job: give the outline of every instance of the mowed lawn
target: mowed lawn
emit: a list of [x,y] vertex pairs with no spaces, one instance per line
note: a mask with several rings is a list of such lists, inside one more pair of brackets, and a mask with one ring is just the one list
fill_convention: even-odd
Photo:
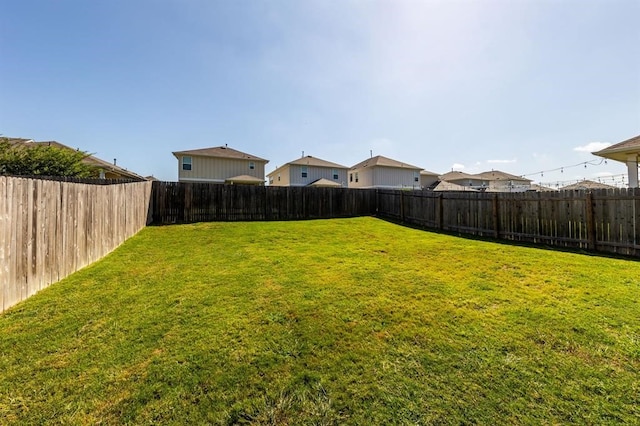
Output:
[[79,272],[0,315],[0,424],[300,424],[638,424],[640,417],[640,262],[482,242],[410,229],[373,218],[293,222],[214,223],[146,228],[103,260]]

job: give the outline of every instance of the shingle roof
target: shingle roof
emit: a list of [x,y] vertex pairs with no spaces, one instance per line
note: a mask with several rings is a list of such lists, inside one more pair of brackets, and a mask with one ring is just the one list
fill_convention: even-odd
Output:
[[224,146],[220,146],[218,147],[214,147],[191,150],[183,151],[178,151],[171,153],[175,156],[181,155],[198,156],[211,157],[235,159],[244,159],[258,161],[268,162],[268,160],[249,154]]
[[473,175],[469,174],[459,171],[451,171],[440,176],[440,180],[445,181],[451,181],[463,179],[478,179]]
[[473,188],[460,185],[451,182],[441,181],[440,181],[437,186],[432,190],[435,191],[471,191],[478,192],[477,190]]
[[560,190],[574,190],[595,189],[616,189],[616,187],[609,185],[588,180],[585,180],[569,185],[560,188]]
[[512,180],[516,180],[525,181],[531,182],[531,180],[523,177],[514,175],[504,172],[497,170],[491,170],[493,171],[488,171],[476,174],[475,176],[481,179],[492,181]]
[[306,165],[324,167],[338,168],[347,169],[347,167],[339,164],[320,159],[315,157],[310,156],[306,156],[290,162],[285,164],[300,165]]
[[233,183],[254,184],[264,183],[264,179],[248,175],[238,175],[240,176],[236,176],[225,179],[225,182]]
[[593,152],[592,154],[603,157],[608,158],[619,161],[626,162],[628,154],[640,154],[640,135],[638,135],[622,142],[613,145],[596,152]]
[[392,159],[379,155],[374,157],[367,159],[351,167],[351,170],[356,169],[375,166],[379,166],[399,168],[404,168],[416,170],[423,170],[422,168],[405,163]]
[[308,186],[321,187],[341,187],[343,186],[339,183],[325,178],[321,178],[309,184]]
[[439,173],[432,172],[427,170],[422,170],[420,173],[420,175],[426,175],[439,176]]

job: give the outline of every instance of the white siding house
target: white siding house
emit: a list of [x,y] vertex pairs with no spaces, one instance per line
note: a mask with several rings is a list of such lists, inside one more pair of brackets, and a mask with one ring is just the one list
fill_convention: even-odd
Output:
[[481,191],[494,192],[522,192],[531,190],[531,180],[496,170],[475,174],[469,174],[458,171],[452,171],[440,176],[440,181],[451,183],[462,187]]
[[420,189],[421,185],[420,178],[420,172],[422,168],[398,161],[379,155],[360,162],[349,169],[349,180],[348,184],[349,188],[379,188],[402,189]]
[[347,187],[347,167],[311,156],[306,156],[301,158],[287,163],[271,172],[267,175],[269,186],[326,186]]
[[200,182],[219,183],[264,185],[265,167],[267,160],[224,146],[208,148],[173,152],[178,161],[178,182]]

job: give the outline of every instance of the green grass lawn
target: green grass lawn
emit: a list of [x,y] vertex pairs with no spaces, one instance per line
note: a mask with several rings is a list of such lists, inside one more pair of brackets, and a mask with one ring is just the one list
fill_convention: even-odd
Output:
[[0,316],[0,424],[124,424],[159,423],[180,424],[603,424],[638,423],[640,416],[640,266],[638,262],[468,240],[406,228],[373,218],[294,222],[215,223],[146,228],[106,258],[43,291]]

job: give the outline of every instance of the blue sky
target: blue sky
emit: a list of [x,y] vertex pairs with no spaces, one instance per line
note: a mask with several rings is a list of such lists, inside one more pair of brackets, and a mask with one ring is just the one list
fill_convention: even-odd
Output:
[[351,167],[373,152],[441,173],[454,169],[472,173],[498,169],[546,183],[625,174],[623,164],[582,165],[597,158],[590,151],[640,135],[640,0],[435,1],[191,0],[7,0],[0,2],[0,135],[57,141],[88,151],[136,172],[166,180],[177,180],[177,161],[170,152],[224,145],[268,159],[267,172],[305,153]]

